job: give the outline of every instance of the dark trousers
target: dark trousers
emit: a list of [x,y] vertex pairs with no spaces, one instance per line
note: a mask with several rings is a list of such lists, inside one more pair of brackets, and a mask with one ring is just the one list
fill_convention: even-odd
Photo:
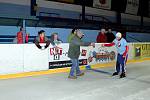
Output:
[[117,73],[121,72],[123,72],[121,73],[126,72],[126,64],[128,56],[127,54],[125,58],[123,58],[123,55],[118,54],[117,59],[116,65],[116,69]]

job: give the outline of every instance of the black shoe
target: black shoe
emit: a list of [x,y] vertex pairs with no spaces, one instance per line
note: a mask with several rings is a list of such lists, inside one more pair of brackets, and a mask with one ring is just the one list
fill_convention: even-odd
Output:
[[122,74],[121,72],[120,78],[122,78],[126,77],[126,75],[124,71]]
[[112,76],[118,75],[117,71],[116,73],[115,71]]
[[75,76],[68,76],[69,79],[77,79],[77,77]]
[[79,76],[83,76],[84,75],[83,71],[82,73],[76,75]]

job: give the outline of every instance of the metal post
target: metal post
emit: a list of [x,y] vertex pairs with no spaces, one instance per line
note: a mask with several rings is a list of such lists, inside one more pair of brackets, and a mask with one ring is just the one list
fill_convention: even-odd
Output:
[[82,21],[85,21],[85,0],[83,0],[82,5]]
[[119,25],[121,25],[121,13],[119,12],[117,12],[116,16],[118,26]]
[[24,26],[22,26],[24,30],[23,31],[23,43],[25,43],[25,39],[26,31],[26,21],[27,20],[23,19],[23,24],[22,25]]
[[140,22],[142,28],[143,26],[143,16],[141,16],[141,24]]
[[31,0],[31,11],[30,9],[31,13],[30,11],[31,15],[32,16],[36,16],[36,12],[37,8],[36,0]]

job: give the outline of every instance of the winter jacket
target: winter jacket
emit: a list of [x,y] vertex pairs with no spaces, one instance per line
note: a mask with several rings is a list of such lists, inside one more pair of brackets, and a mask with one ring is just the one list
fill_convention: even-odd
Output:
[[106,34],[99,33],[99,35],[97,37],[97,43],[107,43],[107,38]]
[[[41,49],[40,43],[41,43],[40,41],[40,37],[39,36],[35,38],[34,42],[36,46],[40,49]],[[46,48],[49,46],[50,42],[47,37],[44,37],[44,43],[46,43],[45,49]]]
[[87,46],[91,44],[88,42],[82,42],[82,41],[79,37],[75,35],[76,36],[73,36],[71,40],[70,40],[68,53],[68,57],[72,59],[78,59],[80,54],[80,46]]

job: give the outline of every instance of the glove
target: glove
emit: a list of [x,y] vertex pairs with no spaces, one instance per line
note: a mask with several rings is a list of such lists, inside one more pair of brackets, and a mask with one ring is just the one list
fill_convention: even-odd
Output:
[[39,45],[36,46],[40,49],[43,48]]
[[46,45],[45,48],[46,49],[49,45]]
[[126,56],[126,53],[123,53],[123,58],[127,57]]

